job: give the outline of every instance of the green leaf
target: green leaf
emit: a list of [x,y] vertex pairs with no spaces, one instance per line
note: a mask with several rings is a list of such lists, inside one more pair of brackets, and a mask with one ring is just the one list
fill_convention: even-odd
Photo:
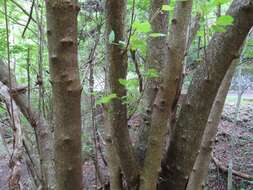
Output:
[[133,90],[137,88],[139,84],[139,81],[136,79],[119,79],[119,83],[124,86],[125,86],[125,88],[129,90]]
[[204,30],[200,30],[197,32],[197,36],[202,37],[204,36]]
[[159,76],[159,74],[157,70],[155,69],[149,69],[144,75],[148,78],[158,78]]
[[125,41],[121,41],[120,39],[119,44],[121,48],[123,48],[127,46],[126,42]]
[[216,5],[222,5],[227,3],[231,1],[229,0],[215,0]]
[[117,95],[114,93],[111,94],[106,96],[105,96],[99,99],[99,100],[95,103],[99,105],[100,104],[109,104],[113,99],[117,98]]
[[147,44],[146,40],[144,40],[135,35],[133,35],[132,37],[131,35],[130,43],[130,47],[132,50],[136,50],[139,49],[144,56],[145,52],[146,54]]
[[97,96],[98,93],[95,91],[89,94],[92,96]]
[[222,32],[220,33],[226,32],[226,28],[225,30],[224,26],[214,25],[213,24],[212,29],[216,32]]
[[226,15],[225,16],[221,16],[217,19],[216,24],[216,25],[225,26],[232,25],[234,20],[234,18],[232,16]]
[[150,33],[149,36],[152,37],[156,38],[159,37],[165,37],[167,35],[163,33]]
[[109,35],[109,43],[112,44],[115,40],[115,32],[112,30]]
[[142,22],[135,21],[133,24],[133,29],[137,31],[137,32],[146,33],[150,32],[151,30],[151,26],[149,22],[148,21]]
[[162,6],[161,10],[164,11],[172,11],[173,9],[173,7],[169,5],[162,5]]

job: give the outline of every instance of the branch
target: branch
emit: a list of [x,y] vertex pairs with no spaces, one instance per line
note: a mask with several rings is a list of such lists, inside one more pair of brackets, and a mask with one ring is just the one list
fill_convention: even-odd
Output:
[[[49,126],[47,122],[36,110],[31,107],[29,108],[26,96],[23,94],[17,93],[12,97],[22,113],[29,122],[31,126],[35,128],[37,130],[39,145],[41,145],[40,150],[40,157],[43,167],[43,175],[47,178],[43,180],[46,180],[49,184],[50,185],[55,184],[54,181],[54,176],[53,157],[52,153],[53,153],[52,141],[52,137],[49,131]],[[10,84],[8,79],[9,77],[8,67],[6,66],[2,60],[0,60],[0,81],[9,88],[10,88]],[[12,89],[17,89],[17,83],[16,83],[14,75],[10,73],[11,74],[12,84]]]
[[[12,23],[25,27],[25,24],[19,22],[15,19],[13,18],[9,15],[7,15],[8,17],[12,22]],[[31,31],[34,35],[37,35],[31,28],[27,27],[27,29]],[[1,9],[0,12],[0,13],[4,15],[4,13]]]
[[[253,176],[247,174],[234,170],[232,170],[232,174],[241,178],[246,179],[244,180],[249,180],[249,181],[253,180]],[[218,160],[218,159],[213,156],[212,157],[213,162],[214,160],[215,165],[225,173],[229,172],[228,171],[228,167],[223,165],[223,163]]]
[[26,25],[25,26],[23,33],[22,32],[22,37],[24,37],[26,30],[27,29],[32,18],[33,8],[34,8],[35,0],[33,0],[32,3],[30,11],[28,20]]
[[189,37],[188,39],[186,51],[187,49],[188,51],[190,47],[200,27],[200,22],[201,16],[199,13],[194,17],[193,22],[190,27]]
[[[30,16],[30,14],[19,4],[15,1],[13,0],[9,0],[14,4],[18,7],[18,8],[22,10],[24,14],[25,13],[29,18]],[[32,17],[31,16],[31,20],[36,23],[38,22]]]
[[130,50],[132,60],[133,60],[135,67],[135,71],[138,77],[139,83],[139,92],[142,93],[143,89],[143,79],[142,75],[140,71],[139,65],[136,59],[136,51],[134,50]]

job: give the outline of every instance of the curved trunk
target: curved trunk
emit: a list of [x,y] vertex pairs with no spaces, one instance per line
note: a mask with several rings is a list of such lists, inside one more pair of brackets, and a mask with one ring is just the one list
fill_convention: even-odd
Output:
[[[20,93],[17,89],[19,89],[18,85],[16,84],[14,75],[11,72],[12,84],[12,90],[17,93],[13,93],[13,98],[15,102],[24,116],[28,121],[33,128],[37,131],[38,137],[38,141],[40,146],[40,150],[39,154],[40,160],[42,167],[42,174],[45,181],[43,183],[43,190],[46,189],[52,190],[55,189],[55,173],[53,159],[52,135],[49,130],[49,126],[47,122],[44,117],[40,116],[36,110],[32,107],[30,107],[28,101],[27,103],[27,98],[24,94]],[[8,67],[0,60],[0,81],[4,84],[9,88],[10,88]]]
[[206,52],[205,63],[200,66],[195,73],[191,84],[188,93],[186,100],[181,109],[179,116],[168,153],[167,166],[168,170],[163,172],[163,174],[168,180],[161,185],[171,189],[184,190],[186,185],[195,160],[198,154],[199,147],[201,140],[210,111],[221,82],[233,60],[238,57],[238,52],[253,23],[253,0],[234,0],[227,13],[227,15],[231,15],[234,19],[233,25],[229,26],[225,33],[216,33],[207,48]]
[[208,172],[209,164],[211,160],[211,157],[212,147],[219,124],[221,115],[222,113],[225,102],[229,89],[235,70],[237,62],[237,60],[232,62],[232,64],[226,74],[222,82],[217,95],[215,99],[215,101],[212,107],[204,133],[201,144],[199,153],[194,165],[193,170],[192,170],[186,190],[201,190],[203,189],[203,185],[207,176]]
[[9,166],[11,170],[11,174],[8,181],[9,183],[9,190],[22,190],[23,188],[21,181],[20,182],[21,176],[21,170],[23,154],[22,133],[20,118],[20,112],[16,104],[12,99],[10,95],[8,87],[6,87],[1,81],[0,83],[0,99],[4,100],[4,102],[8,111],[10,118],[11,127],[13,131],[13,151],[10,159]]

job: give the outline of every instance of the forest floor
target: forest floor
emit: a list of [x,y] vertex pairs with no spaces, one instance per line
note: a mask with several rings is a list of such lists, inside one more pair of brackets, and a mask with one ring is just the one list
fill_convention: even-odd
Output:
[[[225,107],[223,114],[222,119],[219,126],[218,131],[215,142],[215,146],[213,152],[213,156],[214,158],[210,164],[208,180],[207,181],[208,190],[227,190],[227,173],[215,164],[214,159],[218,160],[223,167],[227,167],[230,160],[232,159],[233,163],[233,169],[237,171],[242,174],[253,176],[253,101],[251,105],[247,104],[243,104],[241,107],[240,118],[237,122],[234,121],[235,115],[235,106],[227,104]],[[234,190],[253,190],[253,179],[247,180],[241,177],[237,177],[233,175],[233,184]]]
[[[253,176],[253,101],[245,103],[241,106],[240,117],[239,121],[235,124],[234,120],[235,116],[235,107],[228,102],[225,107],[216,138],[215,143],[213,154],[214,159],[218,160],[220,165],[226,168],[231,158],[233,158],[233,169],[237,171],[242,174],[245,174]],[[209,169],[209,173],[205,190],[226,190],[227,178],[226,179],[227,174],[212,160]],[[8,156],[2,143],[0,139],[0,190],[8,190],[8,178],[10,174],[10,171],[8,167]],[[94,172],[94,165],[93,161],[88,161],[83,164],[84,181],[86,185],[86,190],[94,190],[95,181]],[[234,190],[253,190],[253,181],[247,180],[240,177],[233,176],[233,184]],[[100,158],[100,171],[102,172],[102,176],[108,176],[107,171]],[[27,172],[23,170],[24,176],[22,175],[23,180],[27,178]],[[24,186],[24,190],[30,189]],[[102,181],[107,181],[107,179],[102,179]]]

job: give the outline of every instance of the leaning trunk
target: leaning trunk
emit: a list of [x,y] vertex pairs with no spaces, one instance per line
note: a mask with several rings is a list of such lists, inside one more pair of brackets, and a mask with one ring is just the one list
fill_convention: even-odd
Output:
[[204,64],[200,65],[193,77],[193,80],[189,88],[186,100],[181,109],[173,137],[168,154],[167,165],[168,170],[163,172],[168,180],[162,184],[167,188],[181,190],[185,189],[191,171],[195,160],[198,154],[199,147],[201,140],[210,111],[221,82],[233,60],[238,57],[238,51],[253,24],[253,0],[234,0],[226,15],[231,15],[234,19],[233,25],[229,26],[225,33],[217,33],[215,34],[206,50],[206,56],[204,59]]
[[10,159],[9,166],[11,170],[11,174],[9,178],[9,190],[21,190],[24,188],[23,187],[20,180],[21,178],[21,173],[22,161],[23,153],[22,136],[22,132],[20,118],[20,112],[16,104],[12,99],[8,88],[1,81],[0,83],[0,99],[4,101],[9,114],[11,123],[11,127],[13,131],[13,151]]
[[208,172],[209,165],[211,158],[212,147],[215,137],[220,120],[220,119],[223,109],[227,95],[235,70],[237,62],[238,61],[233,61],[233,62],[226,74],[222,82],[217,95],[215,99],[215,101],[212,107],[204,133],[201,144],[199,154],[196,160],[192,171],[189,180],[186,190],[202,190],[204,185],[205,180],[207,176]]
[[[39,114],[33,107],[29,106],[29,104],[25,95],[20,92],[21,88],[16,84],[14,75],[8,71],[8,67],[0,60],[0,81],[4,84],[9,88],[12,87],[11,91],[13,91],[12,95],[13,99],[26,119],[27,119],[30,124],[37,132],[38,138],[38,142],[40,146],[40,150],[39,155],[42,168],[41,168],[44,181],[42,183],[42,190],[47,189],[51,190],[55,189],[55,173],[53,161],[53,157],[52,150],[53,152],[52,143],[52,136],[49,130],[49,126],[47,122],[44,117]],[[9,73],[11,76],[12,83],[10,86],[9,79]]]

